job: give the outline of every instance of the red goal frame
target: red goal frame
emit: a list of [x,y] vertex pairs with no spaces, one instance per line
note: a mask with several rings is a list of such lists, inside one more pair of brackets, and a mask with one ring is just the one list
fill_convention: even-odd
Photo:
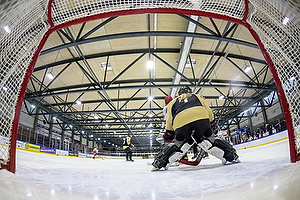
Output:
[[289,105],[284,92],[282,84],[277,73],[277,71],[272,61],[258,35],[251,27],[251,25],[246,21],[248,14],[249,9],[248,7],[249,3],[248,0],[244,0],[245,4],[245,11],[243,19],[239,19],[219,14],[200,11],[180,9],[162,8],[156,8],[138,9],[132,10],[114,11],[110,12],[91,16],[87,17],[79,18],[75,20],[55,26],[52,20],[51,6],[54,0],[49,0],[48,9],[48,19],[50,26],[50,28],[44,36],[42,40],[38,46],[35,52],[30,64],[27,69],[25,77],[23,81],[16,106],[14,120],[12,126],[11,142],[10,147],[9,153],[11,158],[7,165],[2,167],[14,173],[16,169],[16,143],[19,120],[27,86],[39,55],[42,49],[50,34],[58,30],[77,24],[85,22],[102,18],[106,18],[116,16],[139,14],[158,13],[180,14],[201,16],[224,20],[232,22],[237,23],[246,27],[249,31],[257,43],[267,63],[275,81],[283,108],[288,130],[290,149],[290,154],[291,162],[295,162],[300,160],[300,155],[297,151],[295,147],[295,140],[294,129],[291,114],[289,111]]

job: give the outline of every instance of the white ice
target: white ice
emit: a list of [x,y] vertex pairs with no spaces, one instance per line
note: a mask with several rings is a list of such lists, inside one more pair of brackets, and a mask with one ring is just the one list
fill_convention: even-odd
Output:
[[220,161],[210,156],[209,159],[205,159],[197,166],[180,165],[179,167],[172,167],[165,171],[151,172],[151,160],[145,159],[137,159],[133,162],[126,162],[125,158],[113,159],[98,159],[66,157],[35,153],[17,150],[17,169],[15,174],[0,169],[0,200],[20,200],[24,199],[41,200],[56,199],[71,200],[98,200],[102,199],[113,200],[148,200],[187,199],[216,200],[238,200],[242,199],[271,200],[293,200],[300,199],[300,163],[290,163],[288,139],[275,143],[253,148],[238,151],[242,163],[236,164],[222,165]]

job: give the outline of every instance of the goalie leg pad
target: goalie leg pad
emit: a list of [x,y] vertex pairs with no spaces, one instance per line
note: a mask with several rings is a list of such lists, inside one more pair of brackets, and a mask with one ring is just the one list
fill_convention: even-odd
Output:
[[152,164],[154,167],[159,169],[166,166],[167,165],[169,161],[168,161],[171,155],[178,151],[180,151],[179,147],[173,143],[170,143],[165,147],[156,155],[153,163]]
[[232,162],[238,159],[239,156],[237,154],[235,149],[234,149],[232,145],[225,140],[220,139],[216,139],[214,143],[214,146],[218,147],[224,151],[224,157],[227,161]]
[[226,159],[224,157],[224,151],[221,149],[215,146],[213,146],[211,142],[207,140],[203,140],[199,145],[203,150],[221,160],[223,165],[224,164],[226,163]]
[[180,161],[180,160],[183,156],[190,148],[193,145],[187,144],[189,143],[185,143],[181,146],[180,151],[178,151],[172,154],[169,158],[169,163],[172,164],[176,162]]

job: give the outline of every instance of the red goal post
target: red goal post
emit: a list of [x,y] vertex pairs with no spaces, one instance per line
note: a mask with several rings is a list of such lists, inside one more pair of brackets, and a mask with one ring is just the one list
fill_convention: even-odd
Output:
[[299,134],[300,114],[299,110],[300,102],[299,72],[300,60],[300,7],[295,0],[193,0],[84,0],[80,1],[70,0],[6,0],[0,6],[0,22],[1,26],[0,35],[0,54],[1,58],[0,89],[0,168],[9,170],[14,173],[16,168],[15,160],[17,131],[22,105],[29,80],[39,54],[49,35],[56,30],[87,21],[115,16],[148,13],[167,13],[203,16],[225,20],[244,25],[250,32],[259,46],[266,60],[275,80],[283,107],[288,129],[291,162],[300,161],[300,141]]

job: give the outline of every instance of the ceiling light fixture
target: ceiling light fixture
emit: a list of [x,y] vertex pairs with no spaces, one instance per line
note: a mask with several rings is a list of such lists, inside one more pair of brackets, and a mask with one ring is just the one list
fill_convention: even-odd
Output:
[[55,79],[54,78],[54,75],[50,72],[48,72],[46,76],[51,80]]
[[9,27],[7,26],[5,26],[4,29],[7,33],[10,33],[11,31]]
[[289,23],[289,18],[287,17],[286,16],[283,20],[283,24],[286,25],[287,25],[288,21]]
[[152,101],[154,99],[153,96],[149,96],[148,99],[148,101]]
[[154,67],[154,63],[152,59],[149,59],[147,62],[147,67],[148,69],[152,69]]
[[224,95],[220,95],[219,98],[220,100],[225,98]]
[[251,70],[251,66],[247,65],[244,69],[244,70],[246,73],[250,71]]
[[112,67],[110,62],[101,62],[100,64],[104,72],[105,71],[112,71]]
[[80,100],[76,100],[76,102],[74,102],[78,105],[81,105],[81,101]]
[[196,59],[187,59],[185,66],[185,68],[190,68],[195,67],[196,63]]

